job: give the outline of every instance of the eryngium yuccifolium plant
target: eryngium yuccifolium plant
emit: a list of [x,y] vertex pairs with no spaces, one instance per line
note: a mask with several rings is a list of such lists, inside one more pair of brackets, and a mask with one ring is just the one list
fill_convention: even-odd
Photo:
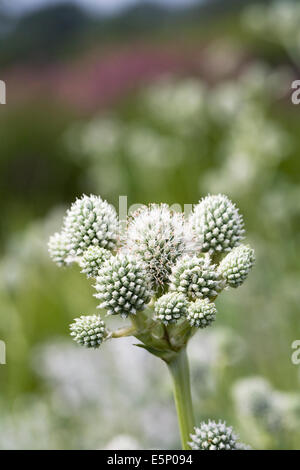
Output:
[[143,263],[131,255],[119,254],[107,260],[99,271],[95,287],[97,291],[96,298],[100,300],[99,308],[103,308],[107,310],[107,315],[119,315],[125,318],[129,315],[135,315],[138,311],[142,311],[150,300],[151,296],[151,287],[149,278]]
[[248,246],[244,245],[240,245],[232,250],[221,262],[218,270],[220,274],[225,280],[227,285],[234,288],[238,287],[243,284],[253,266],[255,261],[255,257],[254,250]]
[[170,278],[170,289],[173,291],[180,292],[187,296],[190,300],[195,300],[199,298],[215,298],[220,290],[222,289],[222,283],[219,275],[216,269],[215,265],[210,264],[209,259],[204,257],[200,258],[195,256],[192,257],[188,256],[183,256],[173,268]]
[[184,295],[179,293],[169,293],[164,295],[157,300],[154,307],[156,316],[155,318],[162,321],[165,324],[176,323],[176,321],[182,317],[186,316],[187,312],[188,301]]
[[70,241],[70,255],[75,256],[79,256],[83,254],[89,246],[98,246],[110,250],[114,250],[117,244],[118,226],[118,221],[116,212],[113,206],[104,201],[98,196],[91,195],[89,196],[83,195],[81,198],[76,200],[68,211],[64,221],[63,231],[68,237]]
[[201,328],[205,328],[215,321],[217,311],[215,305],[207,299],[199,299],[189,305],[187,315],[187,319],[190,325],[194,327]]
[[138,256],[144,261],[150,274],[152,283],[154,287],[162,286],[168,279],[172,267],[180,256],[186,253],[195,252],[197,249],[197,243],[191,232],[184,222],[182,214],[172,212],[166,204],[157,205],[153,204],[148,207],[143,208],[137,212],[135,216],[130,220],[127,231],[125,241],[125,249]]
[[210,195],[202,199],[195,207],[190,219],[191,225],[195,233],[199,238],[203,252],[207,252],[211,254],[228,252],[240,244],[244,237],[244,228],[243,219],[235,205],[229,200],[227,196],[219,194],[220,195]]
[[[216,308],[213,302],[223,289],[230,285],[236,287],[243,282],[254,262],[254,253],[251,248],[240,245],[244,233],[242,219],[235,205],[224,195],[206,197],[196,206],[187,224],[182,214],[173,212],[166,204],[144,207],[131,216],[124,234],[119,237],[120,226],[115,209],[99,197],[91,195],[76,200],[67,213],[63,223],[62,232],[51,237],[49,243],[50,257],[61,267],[75,261],[81,268],[81,272],[92,278],[100,308],[104,310],[100,315],[78,317],[71,326],[71,334],[76,342],[89,348],[98,348],[102,342],[127,336],[133,336],[141,347],[165,362],[172,377],[182,445],[183,449],[198,448],[242,448],[231,429],[220,423],[209,422],[196,429],[193,435],[194,422],[188,363],[186,348],[189,340],[198,330],[212,325],[216,318]],[[106,328],[100,317],[105,314],[121,317],[129,324],[111,331]]]
[[80,265],[82,269],[81,272],[87,275],[87,277],[91,277],[96,278],[98,274],[100,268],[103,264],[112,254],[107,250],[98,246],[90,246],[83,254],[80,260]]
[[71,335],[75,341],[79,344],[84,346],[88,348],[97,348],[101,345],[107,334],[104,322],[100,319],[102,318],[98,315],[86,316],[83,315],[73,321],[75,322],[70,325]]
[[194,434],[191,434],[191,440],[190,445],[193,450],[246,450],[247,446],[239,442],[239,438],[233,431],[232,427],[226,425],[226,423],[221,421],[217,422],[209,420],[208,423],[202,422],[199,427],[195,427]]
[[63,232],[61,233],[56,233],[50,237],[48,244],[48,248],[49,254],[51,258],[59,267],[66,266],[68,265],[67,259],[69,255],[70,249],[70,244],[68,236]]

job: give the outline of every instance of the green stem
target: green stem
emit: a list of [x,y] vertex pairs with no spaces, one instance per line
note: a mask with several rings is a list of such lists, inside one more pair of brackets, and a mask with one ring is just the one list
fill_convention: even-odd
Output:
[[194,419],[191,392],[189,367],[186,348],[183,348],[171,362],[167,363],[173,382],[173,389],[180,431],[182,447],[185,451],[190,449],[188,443],[190,439],[190,435],[193,431],[194,427]]

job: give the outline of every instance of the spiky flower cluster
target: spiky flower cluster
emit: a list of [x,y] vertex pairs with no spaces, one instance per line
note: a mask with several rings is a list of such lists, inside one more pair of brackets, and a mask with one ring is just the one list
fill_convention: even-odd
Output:
[[113,257],[109,258],[103,265],[98,274],[95,287],[98,293],[94,296],[100,300],[99,308],[107,309],[107,315],[113,315],[118,314],[125,318],[129,315],[134,315],[139,311],[143,310],[150,300],[152,292],[149,278],[143,263],[132,255],[120,254]]
[[67,234],[63,233],[56,233],[50,237],[48,244],[48,248],[49,254],[52,260],[60,267],[68,265],[67,259],[69,255],[70,251],[70,243]]
[[217,272],[214,265],[211,264],[208,258],[201,258],[197,257],[183,256],[173,268],[170,278],[170,289],[184,294],[191,300],[195,300],[199,298],[213,298],[217,296],[222,287],[220,276]]
[[218,271],[225,280],[227,285],[235,288],[240,286],[245,280],[254,264],[255,260],[254,250],[248,246],[240,245],[232,250],[221,262],[219,266]]
[[[119,223],[115,209],[100,197],[93,195],[84,195],[72,204],[65,217],[61,233],[57,233],[50,238],[49,245],[50,256],[61,267],[73,261],[77,262],[87,277],[96,279],[95,286],[96,292],[95,296],[99,301],[98,308],[105,309],[108,315],[118,315],[124,318],[130,317],[139,333],[142,324],[143,338],[149,329],[148,340],[155,337],[150,330],[162,322],[167,329],[170,324],[179,323],[178,331],[186,338],[193,332],[192,328],[205,328],[214,322],[217,312],[213,301],[226,286],[236,287],[242,284],[254,263],[254,253],[251,248],[240,244],[244,232],[242,219],[235,205],[224,195],[207,196],[196,205],[189,219],[186,223],[182,214],[172,211],[167,204],[152,204],[139,210],[130,218],[124,236],[118,240]],[[134,322],[134,316],[149,304],[149,309]],[[181,345],[177,335],[173,343]],[[171,346],[173,341],[164,343],[164,347]],[[171,327],[170,331],[175,333],[178,329]],[[228,253],[222,260],[222,253]],[[154,304],[154,312],[150,314]],[[168,337],[168,329],[164,338]]]
[[87,275],[87,277],[91,277],[96,278],[98,274],[100,268],[103,264],[112,254],[107,250],[98,246],[90,246],[83,254],[80,260],[80,265],[82,269],[81,272]]
[[232,427],[226,425],[226,423],[220,421],[217,423],[214,421],[209,420],[208,423],[202,422],[199,427],[195,427],[195,434],[191,434],[191,439],[190,445],[193,450],[245,450],[250,448],[239,442],[239,438],[233,431]]
[[155,304],[155,309],[156,319],[161,320],[165,324],[176,323],[176,321],[182,317],[186,317],[188,302],[186,298],[183,294],[173,292],[166,294],[159,298]]
[[101,319],[99,315],[85,316],[83,315],[73,321],[75,322],[70,325],[71,335],[75,341],[79,344],[84,346],[88,348],[97,348],[101,345],[107,334],[104,322]]
[[204,328],[210,325],[215,321],[216,317],[217,310],[214,304],[207,299],[199,299],[194,302],[190,303],[187,314],[187,319],[191,326],[199,328]]
[[68,237],[70,241],[70,255],[75,256],[80,256],[91,246],[99,246],[106,249],[111,250],[115,249],[117,243],[118,225],[117,215],[115,209],[109,204],[98,196],[91,195],[89,196],[83,195],[81,198],[76,200],[68,211],[64,220],[63,231]]
[[142,259],[146,265],[154,287],[161,286],[168,281],[171,270],[177,259],[185,253],[194,252],[197,248],[197,244],[193,238],[192,232],[185,226],[182,214],[172,212],[166,204],[159,205],[153,204],[148,207],[143,208],[130,220],[127,231],[124,248]]
[[202,199],[195,207],[190,219],[191,226],[201,243],[202,251],[207,252],[211,254],[227,252],[231,250],[240,243],[244,236],[243,220],[236,206],[229,200],[227,196],[219,194],[220,195],[210,195]]

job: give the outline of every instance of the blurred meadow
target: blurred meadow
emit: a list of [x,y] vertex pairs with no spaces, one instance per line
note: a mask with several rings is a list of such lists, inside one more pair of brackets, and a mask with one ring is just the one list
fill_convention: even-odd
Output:
[[65,270],[56,268],[47,255],[48,236],[59,228],[64,209],[80,194],[97,193],[118,207],[119,196],[127,195],[129,204],[159,202],[182,205],[195,203],[208,193],[225,193],[239,206],[246,222],[247,238],[256,251],[257,263],[247,282],[237,292],[228,291],[216,302],[220,313],[216,324],[194,336],[189,349],[197,423],[206,418],[225,419],[255,449],[300,449],[300,366],[292,364],[292,342],[300,338],[300,118],[300,108],[291,103],[291,82],[300,78],[300,4],[296,1],[257,2],[233,0],[217,0],[180,6],[141,2],[110,14],[97,14],[71,3],[50,3],[17,16],[0,0],[0,79],[7,83],[7,105],[0,105],[0,311],[0,340],[6,341],[6,365],[0,365],[0,449],[137,449],[180,448],[170,381],[163,364],[126,339],[104,345],[99,352],[80,349],[70,338],[67,325],[80,314],[94,314],[97,303],[90,284],[75,267]]

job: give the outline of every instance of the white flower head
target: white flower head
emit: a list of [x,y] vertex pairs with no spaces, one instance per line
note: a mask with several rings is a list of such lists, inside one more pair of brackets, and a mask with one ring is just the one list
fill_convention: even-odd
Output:
[[170,211],[169,205],[163,204],[159,205],[153,204],[148,207],[144,207],[135,214],[130,221],[128,226],[124,248],[127,251],[134,254],[142,259],[146,265],[151,278],[153,286],[157,287],[162,285],[168,281],[171,270],[178,258],[184,254],[197,251],[198,247],[194,237],[190,228],[185,224],[183,214]]
[[200,425],[200,427],[195,427],[195,433],[190,435],[192,440],[189,444],[193,450],[247,450],[250,448],[243,444],[239,443],[239,438],[233,431],[232,427],[226,425],[226,423],[221,421],[217,422],[209,420],[207,423],[203,422]]

